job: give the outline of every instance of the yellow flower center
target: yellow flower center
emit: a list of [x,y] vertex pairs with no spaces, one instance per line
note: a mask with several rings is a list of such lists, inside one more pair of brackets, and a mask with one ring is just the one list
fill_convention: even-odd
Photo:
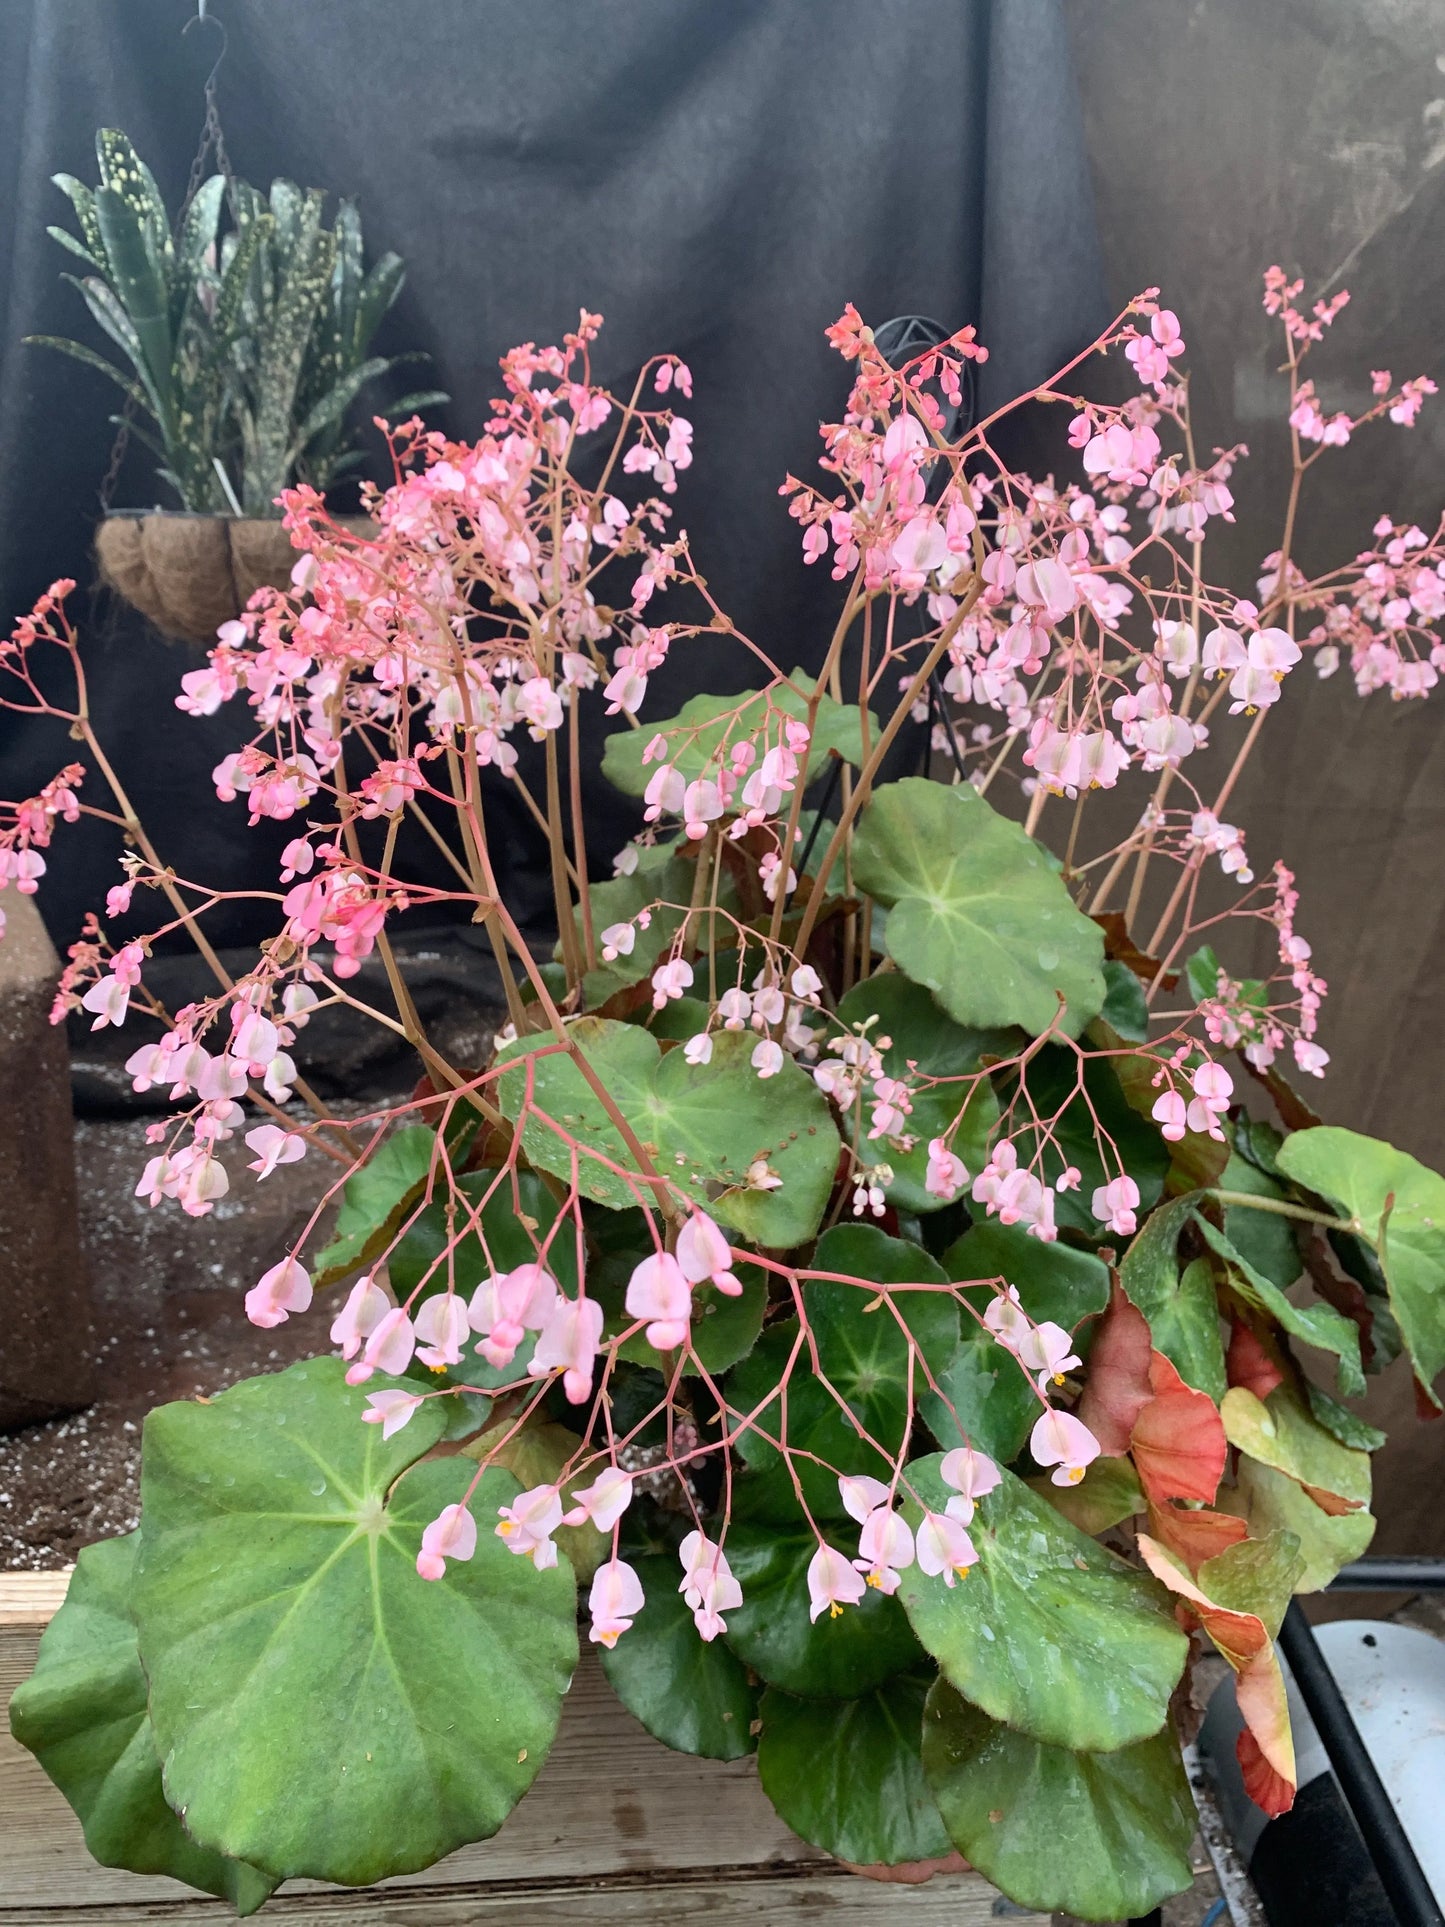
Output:
[[1070,1467],[1067,1472],[1067,1481],[1071,1484],[1076,1484],[1082,1481],[1084,1474],[1084,1468],[1080,1467]]
[[836,1600],[830,1603],[829,1609],[830,1617],[835,1618],[841,1616],[844,1607]]

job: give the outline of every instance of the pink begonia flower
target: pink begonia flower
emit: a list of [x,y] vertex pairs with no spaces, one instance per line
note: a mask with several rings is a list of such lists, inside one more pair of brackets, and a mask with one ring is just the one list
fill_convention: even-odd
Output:
[[1227,1109],[1233,1093],[1233,1081],[1231,1075],[1223,1066],[1213,1062],[1206,1062],[1196,1068],[1192,1074],[1191,1081],[1196,1096],[1207,1108],[1216,1113],[1223,1113]]
[[393,1301],[389,1293],[366,1274],[354,1284],[343,1307],[330,1327],[330,1340],[340,1348],[343,1358],[349,1360],[354,1357],[382,1319],[393,1307]]
[[963,1523],[949,1515],[926,1512],[917,1532],[915,1542],[917,1563],[924,1573],[932,1577],[942,1576],[946,1586],[951,1587],[960,1579],[966,1577],[968,1568],[977,1561],[977,1553]]
[[840,1495],[846,1511],[861,1525],[872,1512],[890,1502],[889,1488],[881,1481],[866,1475],[854,1476],[840,1475],[838,1481]]
[[446,1558],[461,1561],[470,1560],[475,1552],[477,1533],[476,1522],[463,1504],[455,1504],[445,1508],[423,1531],[421,1548],[416,1561],[419,1576],[427,1580],[440,1580],[444,1575]]
[[818,1001],[822,988],[822,981],[817,972],[810,966],[799,966],[792,974],[791,986],[794,996],[811,1003]]
[[499,1522],[494,1531],[515,1555],[530,1557],[538,1571],[556,1566],[557,1550],[550,1537],[564,1520],[563,1507],[559,1488],[549,1483],[519,1493],[510,1505],[499,1507]]
[[839,1616],[845,1605],[857,1604],[866,1595],[867,1587],[863,1576],[840,1551],[821,1543],[809,1564],[806,1577],[810,1601],[810,1621],[815,1622],[826,1609],[832,1618]]
[[1001,1345],[1016,1353],[1019,1344],[1030,1328],[1028,1319],[1021,1306],[1017,1289],[1011,1286],[990,1301],[983,1314],[983,1323]]
[[1322,1077],[1329,1060],[1329,1053],[1316,1043],[1302,1038],[1296,1038],[1293,1043],[1293,1054],[1298,1068],[1307,1074]]
[[1056,1384],[1061,1384],[1067,1372],[1080,1364],[1081,1360],[1071,1350],[1072,1341],[1069,1333],[1052,1321],[1043,1321],[1031,1329],[1020,1341],[1017,1355],[1026,1369],[1035,1374],[1041,1392],[1048,1379],[1052,1378]]
[[775,984],[763,984],[756,987],[752,1000],[752,1012],[751,1021],[754,1028],[760,1030],[783,1019],[785,1011],[785,1002],[782,991]]
[[312,1284],[308,1272],[293,1258],[288,1257],[267,1271],[245,1297],[245,1308],[248,1319],[261,1328],[273,1328],[285,1322],[292,1312],[303,1313],[309,1308],[312,1298]]
[[1211,630],[1205,639],[1202,655],[1202,666],[1205,673],[1212,676],[1231,674],[1245,665],[1249,659],[1248,652],[1243,636],[1234,630],[1221,626]]
[[359,1360],[350,1366],[346,1374],[346,1382],[351,1385],[363,1383],[378,1369],[394,1377],[403,1372],[411,1360],[415,1346],[416,1334],[405,1308],[397,1308],[387,1312],[378,1322],[368,1337]]
[[257,1173],[258,1182],[273,1172],[278,1166],[299,1161],[305,1156],[307,1148],[306,1139],[300,1133],[286,1131],[272,1123],[253,1128],[246,1133],[245,1142],[257,1155],[247,1168]]
[[[973,1445],[957,1445],[949,1453],[945,1453],[938,1467],[938,1478],[969,1503],[969,1518],[973,1517],[973,1501],[987,1496],[1004,1476],[987,1454],[973,1449]],[[959,1514],[954,1512],[954,1499],[950,1499],[947,1509],[955,1519]]]
[[529,1376],[542,1377],[556,1370],[562,1371],[565,1397],[571,1404],[582,1404],[591,1394],[593,1368],[603,1327],[603,1307],[594,1299],[559,1296],[539,1334],[532,1358],[527,1367]]
[[1187,622],[1168,619],[1157,619],[1154,625],[1156,635],[1155,654],[1163,663],[1169,676],[1177,678],[1186,678],[1199,661],[1197,633],[1192,625]]
[[1186,1104],[1182,1095],[1171,1090],[1161,1094],[1152,1107],[1150,1116],[1160,1125],[1162,1137],[1170,1141],[1178,1141],[1184,1137],[1186,1128]]
[[665,763],[652,774],[644,793],[644,821],[655,822],[662,815],[678,815],[682,812],[686,791],[686,782],[680,771]]
[[1081,1181],[1081,1173],[1078,1167],[1072,1166],[1067,1166],[1054,1181],[1054,1188],[1057,1193],[1062,1194],[1079,1188]]
[[618,1466],[612,1465],[604,1468],[593,1483],[575,1492],[573,1507],[563,1515],[562,1523],[574,1527],[589,1523],[600,1532],[609,1532],[629,1505],[632,1494],[633,1476]]
[[275,1025],[255,1011],[249,1011],[236,1026],[231,1042],[229,1054],[239,1063],[245,1065],[253,1076],[260,1077],[279,1049],[279,1040]]
[[718,1013],[722,1020],[724,1028],[733,1031],[741,1030],[747,1026],[752,1012],[752,1000],[749,993],[738,987],[732,987],[722,993],[718,1001]]
[[889,1596],[896,1592],[901,1580],[901,1572],[913,1563],[915,1549],[913,1533],[903,1518],[885,1505],[873,1510],[864,1521],[860,1535],[859,1556],[853,1563],[856,1569],[865,1575],[867,1585]]
[[1056,558],[1046,557],[1024,565],[1017,573],[1016,592],[1023,603],[1038,610],[1043,623],[1050,626],[1066,618],[1078,606],[1079,596],[1074,579],[1068,568]]
[[682,812],[686,837],[695,841],[705,835],[708,824],[717,820],[724,812],[724,799],[719,784],[713,779],[699,778],[686,786]]
[[1061,1486],[1077,1484],[1082,1480],[1086,1468],[1100,1453],[1099,1443],[1085,1425],[1070,1413],[1051,1409],[1042,1414],[1033,1427],[1030,1437],[1030,1452],[1041,1467],[1055,1467],[1051,1482]]
[[529,1261],[506,1273],[498,1274],[482,1282],[473,1293],[469,1306],[469,1319],[473,1330],[482,1336],[476,1351],[498,1370],[510,1365],[527,1329],[539,1333],[552,1314],[560,1289],[554,1276],[539,1262]]
[[678,1588],[692,1612],[697,1630],[705,1642],[710,1642],[727,1629],[722,1614],[743,1604],[741,1587],[733,1575],[724,1551],[696,1529],[684,1538],[678,1550],[684,1571]]
[[696,1034],[687,1040],[683,1047],[685,1061],[694,1066],[709,1063],[713,1049],[713,1042],[709,1033],[704,1032]]
[[727,1239],[712,1218],[696,1208],[678,1233],[676,1244],[676,1258],[685,1278],[693,1286],[709,1281],[727,1296],[740,1296],[744,1287],[731,1271],[731,1254]]
[[413,1320],[416,1339],[421,1341],[416,1352],[420,1362],[433,1369],[441,1370],[460,1363],[462,1348],[471,1334],[466,1300],[453,1293],[443,1291],[430,1296],[419,1307]]
[[362,1414],[363,1422],[381,1423],[383,1440],[389,1439],[407,1424],[414,1413],[426,1401],[422,1395],[409,1393],[396,1389],[386,1389],[367,1395],[369,1409]]
[[1141,1201],[1139,1190],[1134,1180],[1126,1175],[1120,1175],[1092,1192],[1091,1211],[1095,1218],[1108,1224],[1109,1228],[1119,1236],[1132,1235],[1138,1227],[1136,1213]]
[[122,1026],[128,1011],[130,987],[113,974],[108,974],[90,986],[81,999],[82,1007],[94,1014],[95,1020],[91,1027],[94,1032],[111,1025]]
[[682,958],[674,958],[658,967],[652,975],[654,1009],[662,1010],[669,1000],[680,998],[692,985],[694,978],[691,966]]
[[646,1257],[633,1269],[626,1291],[625,1308],[630,1317],[649,1320],[645,1333],[648,1342],[660,1351],[673,1349],[686,1341],[692,1308],[691,1286],[677,1259],[671,1253],[659,1252]]
[[630,1628],[633,1618],[643,1607],[645,1599],[640,1580],[633,1567],[615,1557],[598,1569],[593,1579],[589,1595],[591,1619],[589,1638],[610,1648],[614,1646],[619,1636]]
[[751,1065],[761,1079],[766,1079],[780,1073],[785,1059],[781,1044],[765,1038],[756,1045],[751,1055]]
[[961,1159],[950,1149],[941,1137],[929,1141],[925,1189],[929,1194],[950,1202],[969,1181],[969,1172]]
[[619,922],[606,927],[601,931],[602,956],[604,961],[613,962],[619,955],[626,956],[632,954],[637,934],[634,925],[629,922]]

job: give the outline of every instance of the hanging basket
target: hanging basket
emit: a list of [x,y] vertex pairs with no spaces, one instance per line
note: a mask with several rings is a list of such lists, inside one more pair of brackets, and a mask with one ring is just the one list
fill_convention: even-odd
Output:
[[[166,510],[108,512],[97,529],[95,544],[101,579],[169,637],[210,645],[220,624],[238,617],[259,586],[287,587],[298,553],[279,519],[239,518]],[[365,516],[341,516],[337,523],[358,533],[372,533],[375,525]]]

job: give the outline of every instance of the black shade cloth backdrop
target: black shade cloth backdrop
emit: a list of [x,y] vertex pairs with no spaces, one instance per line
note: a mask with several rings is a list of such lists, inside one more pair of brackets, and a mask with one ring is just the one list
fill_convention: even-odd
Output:
[[[607,318],[595,365],[601,381],[625,390],[646,355],[671,349],[692,364],[696,458],[674,501],[718,601],[785,667],[817,663],[836,612],[837,585],[801,564],[797,531],[776,491],[785,472],[812,473],[819,421],[838,418],[848,376],[822,334],[850,298],[872,322],[909,311],[977,325],[991,352],[979,386],[984,408],[1043,378],[1107,320],[1068,41],[1054,0],[319,0],[211,0],[228,34],[219,101],[232,165],[258,184],[278,174],[360,198],[369,255],[394,247],[409,273],[378,350],[425,349],[453,402],[439,419],[453,434],[476,435],[498,388],[497,357],[518,340],[557,341],[584,305]],[[45,224],[69,219],[53,172],[94,179],[93,130],[124,127],[176,206],[200,130],[202,82],[221,45],[213,21],[191,26],[196,0],[5,0],[0,19],[0,616],[19,614],[58,575],[93,582],[89,545],[118,393],[102,377],[20,339],[29,332],[90,333]],[[196,721],[173,708],[179,676],[200,654],[161,640],[135,614],[78,593],[93,709],[144,821],[180,874],[231,889],[274,889],[282,826],[247,831],[241,805],[216,802],[208,771],[238,740],[239,712]],[[118,876],[116,833],[88,822],[61,831],[39,901],[62,947]],[[489,803],[504,893],[524,923],[544,924],[551,900],[537,832],[504,784]],[[697,689],[743,687],[750,660],[738,646],[705,638],[677,650],[648,697],[651,715],[667,715]],[[74,753],[61,729],[0,715],[0,796],[32,793]],[[604,867],[636,819],[593,770],[587,781],[593,869]],[[229,905],[208,920],[218,943],[242,943],[273,926],[273,907]],[[117,505],[168,500],[139,450],[126,462]]]

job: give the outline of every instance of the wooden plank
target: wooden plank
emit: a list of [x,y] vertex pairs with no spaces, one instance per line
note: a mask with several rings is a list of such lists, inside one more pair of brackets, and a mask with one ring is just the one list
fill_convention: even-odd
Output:
[[[738,1927],[808,1927],[823,1920],[837,1927],[913,1927],[995,1927],[994,1891],[975,1875],[941,1876],[921,1887],[883,1886],[838,1872],[811,1873],[803,1877],[760,1876],[749,1870],[692,1883],[650,1881],[645,1886],[614,1883],[541,1887],[509,1892],[474,1886],[416,1893],[376,1888],[356,1895],[278,1896],[269,1902],[261,1921],[287,1920],[299,1927],[560,1927]],[[191,1900],[177,1906],[111,1905],[99,1911],[70,1909],[4,1914],[6,1927],[141,1927],[145,1923],[169,1923],[173,1927],[220,1927],[231,1914],[222,1904]],[[1008,1914],[1023,1927],[1049,1927],[1048,1915]]]
[[0,1572],[0,1626],[24,1626],[43,1627],[59,1608],[64,1599],[73,1567],[67,1567],[59,1571],[39,1572]]
[[[465,1847],[434,1867],[354,1894],[308,1881],[288,1882],[265,1912],[325,1927],[549,1927],[565,1920],[577,1927],[669,1927],[707,1920],[709,1927],[771,1927],[771,1923],[896,1921],[899,1927],[973,1927],[994,1920],[995,1890],[975,1874],[941,1877],[919,1887],[886,1886],[837,1872],[835,1862],[790,1834],[761,1792],[752,1760],[719,1763],[672,1752],[651,1739],[619,1706],[591,1654],[586,1654],[566,1702],[559,1737],[535,1787],[494,1840]],[[0,1927],[65,1927],[85,1921],[108,1927],[151,1921],[221,1925],[231,1911],[169,1880],[100,1867],[90,1858],[74,1815],[29,1754],[13,1742],[5,1722],[0,1737]],[[62,1599],[68,1574],[0,1574],[0,1705],[32,1668],[41,1629]]]

